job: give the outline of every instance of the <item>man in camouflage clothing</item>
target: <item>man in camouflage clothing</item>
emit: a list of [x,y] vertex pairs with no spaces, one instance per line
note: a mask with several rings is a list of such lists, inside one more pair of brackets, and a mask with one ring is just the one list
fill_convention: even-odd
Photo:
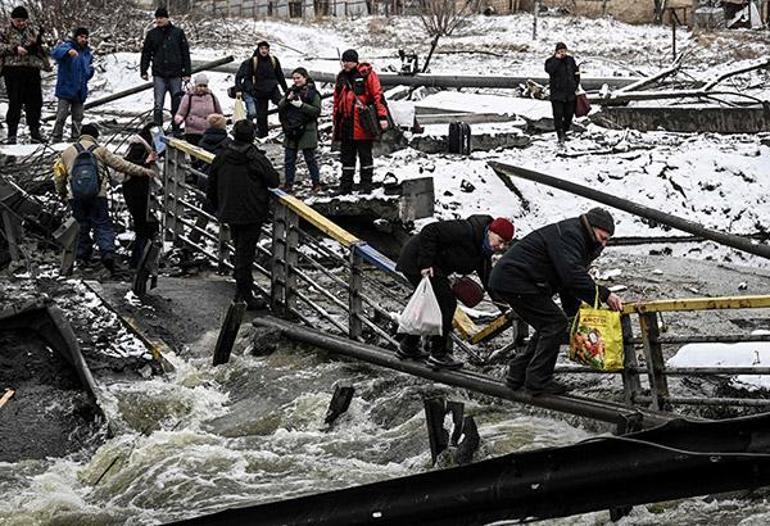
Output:
[[0,57],[2,61],[2,71],[9,100],[9,105],[6,117],[8,128],[7,144],[15,144],[17,140],[17,133],[23,107],[28,125],[32,142],[43,143],[45,139],[40,132],[40,121],[42,104],[41,69],[51,70],[46,47],[42,44],[41,31],[29,23],[29,16],[25,7],[19,6],[12,10],[10,23],[0,35]]

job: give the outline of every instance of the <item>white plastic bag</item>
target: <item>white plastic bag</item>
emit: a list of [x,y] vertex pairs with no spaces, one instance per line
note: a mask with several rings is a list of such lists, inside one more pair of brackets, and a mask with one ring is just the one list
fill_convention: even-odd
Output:
[[400,315],[398,333],[412,335],[441,335],[442,331],[442,318],[441,311],[431,285],[429,278],[424,277],[415,290],[408,303]]
[[234,104],[232,121],[234,123],[247,118],[247,114],[244,100],[239,96],[237,96]]

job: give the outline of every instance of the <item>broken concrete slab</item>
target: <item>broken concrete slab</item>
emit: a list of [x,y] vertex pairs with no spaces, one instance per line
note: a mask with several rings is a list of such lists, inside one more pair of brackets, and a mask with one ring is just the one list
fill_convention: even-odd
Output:
[[730,107],[684,106],[629,106],[627,107],[605,107],[600,111],[591,115],[591,120],[598,125],[615,128],[629,128],[642,131],[664,130],[674,132],[682,132],[747,133],[770,132],[770,107]]

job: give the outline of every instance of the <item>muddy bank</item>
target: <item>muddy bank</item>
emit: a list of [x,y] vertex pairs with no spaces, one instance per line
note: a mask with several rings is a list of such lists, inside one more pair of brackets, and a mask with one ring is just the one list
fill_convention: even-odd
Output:
[[12,462],[24,459],[42,459],[48,457],[61,457],[85,449],[95,449],[104,441],[106,429],[101,412],[96,403],[83,388],[75,371],[61,355],[51,349],[34,331],[28,330],[0,331],[0,387],[15,389],[15,395],[0,411],[0,461]]

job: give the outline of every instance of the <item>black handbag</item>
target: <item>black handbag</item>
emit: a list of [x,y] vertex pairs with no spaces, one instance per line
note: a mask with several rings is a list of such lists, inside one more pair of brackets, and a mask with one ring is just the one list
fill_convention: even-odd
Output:
[[285,137],[291,141],[298,142],[301,138],[304,133],[305,129],[305,124],[297,125],[290,127],[285,128],[284,131]]
[[355,106],[362,128],[368,133],[379,139],[382,133],[382,130],[379,123],[379,118],[376,107],[374,104],[365,105],[358,96],[354,88],[346,78],[345,80],[348,87],[353,94],[356,102]]
[[380,137],[382,131],[379,122],[379,117],[376,108],[373,104],[367,105],[359,104],[357,108],[359,119],[364,130],[368,133],[377,137]]

